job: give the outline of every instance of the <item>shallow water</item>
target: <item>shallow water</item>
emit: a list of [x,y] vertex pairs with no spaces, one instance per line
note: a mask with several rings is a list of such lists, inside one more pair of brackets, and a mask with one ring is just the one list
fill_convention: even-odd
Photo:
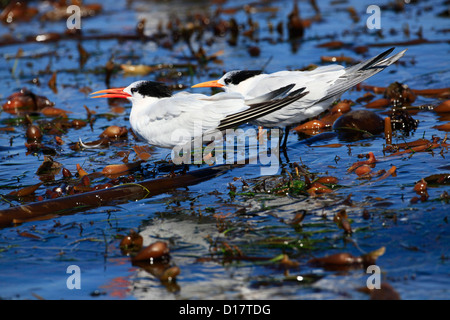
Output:
[[[118,202],[37,221],[29,221],[0,229],[0,297],[4,299],[219,299],[369,299],[359,289],[365,287],[369,275],[362,266],[332,270],[307,263],[311,258],[344,252],[357,256],[385,246],[386,252],[375,261],[382,271],[382,280],[392,286],[402,299],[449,299],[449,253],[448,200],[441,196],[450,189],[447,185],[428,186],[428,201],[409,202],[416,194],[413,189],[416,182],[431,175],[449,173],[448,148],[391,157],[383,153],[384,134],[352,142],[335,137],[307,144],[291,130],[286,155],[282,154],[278,176],[292,171],[293,162],[299,163],[316,175],[337,177],[339,186],[333,192],[316,197],[305,194],[282,196],[247,192],[262,181],[260,166],[252,164],[234,168],[207,181],[136,201]],[[131,106],[127,103],[118,111],[105,100],[92,100],[87,93],[105,88],[105,64],[112,58],[117,67],[110,80],[111,87],[121,87],[143,78],[188,86],[217,77],[227,70],[264,68],[268,72],[305,67],[311,64],[321,64],[320,56],[343,55],[361,61],[396,45],[396,52],[408,48],[401,62],[366,80],[366,84],[383,87],[397,81],[416,89],[448,88],[450,84],[449,45],[449,18],[437,16],[447,8],[443,1],[408,4],[399,12],[384,7],[388,2],[380,2],[382,36],[366,28],[366,9],[374,1],[317,1],[323,19],[306,28],[303,39],[288,42],[286,29],[282,35],[269,29],[269,22],[275,27],[280,21],[285,23],[293,7],[293,1],[272,1],[256,4],[250,14],[242,9],[242,1],[225,1],[223,8],[236,10],[220,13],[219,18],[227,21],[233,17],[242,26],[236,47],[228,44],[229,36],[215,36],[208,25],[199,40],[192,39],[194,51],[201,45],[208,55],[223,51],[217,59],[202,64],[193,58],[185,41],[174,42],[169,49],[153,41],[140,41],[131,37],[100,39],[102,35],[134,35],[138,20],[146,18],[145,35],[155,34],[161,20],[164,29],[175,13],[183,24],[196,13],[211,17],[220,6],[206,1],[167,1],[162,3],[141,1],[103,1],[103,12],[93,17],[83,18],[81,28],[84,40],[66,39],[53,42],[22,42],[28,36],[50,32],[65,33],[67,21],[39,22],[39,15],[28,22],[18,22],[1,28],[0,38],[10,34],[20,43],[0,45],[1,96],[3,105],[8,96],[24,87],[55,102],[55,107],[69,111],[69,119],[88,119],[84,106],[96,112],[94,123],[78,129],[70,128],[59,134],[65,144],[58,146],[52,134],[45,134],[41,142],[57,151],[51,157],[75,174],[78,163],[89,173],[101,171],[108,164],[122,162],[118,152],[131,150],[130,161],[135,155],[131,146],[142,145],[129,131],[127,139],[100,149],[71,150],[70,143],[94,141],[110,124],[129,128],[128,115]],[[8,197],[9,192],[41,182],[36,172],[44,159],[43,151],[27,153],[25,131],[23,116],[3,111],[0,115],[1,127],[13,127],[13,131],[0,131],[0,210],[27,200]],[[159,281],[156,270],[137,267],[119,248],[120,239],[132,229],[140,233],[146,246],[157,240],[167,241],[170,249],[170,266],[177,265],[181,271],[175,282]],[[413,116],[420,124],[408,136],[396,131],[393,144],[436,136],[443,140],[446,133],[433,127],[449,122],[448,116],[423,109]],[[379,160],[374,170],[397,168],[396,175],[379,181],[359,179],[347,169],[370,151]],[[134,175],[136,181],[152,178],[158,161],[165,158],[169,151],[156,148],[142,170]],[[168,64],[174,65],[145,75],[126,75],[119,66],[126,63],[151,65]],[[78,265],[81,271],[81,289],[67,289],[69,265]],[[353,233],[348,236],[332,219],[342,208],[347,212]],[[41,195],[63,182],[60,171],[52,181],[47,181],[34,194]],[[412,106],[438,105],[442,100],[418,95]],[[315,11],[309,2],[299,1],[302,18],[314,17]],[[275,258],[284,253],[300,265],[286,269]],[[259,25],[253,39],[245,36],[249,17]],[[343,41],[346,45],[334,50],[317,46],[332,40]],[[341,98],[355,101],[367,91],[350,90]],[[297,227],[288,223],[301,209],[307,215]],[[80,67],[78,43],[90,54],[86,63]],[[57,93],[47,85],[53,71],[57,71]],[[406,41],[417,39],[419,30],[428,43],[401,45]],[[43,12],[49,9],[49,4],[33,1],[29,4]],[[257,58],[248,53],[249,46],[258,46],[262,52]],[[354,7],[360,19],[357,23],[350,18],[348,7]],[[359,55],[351,49],[355,46],[368,46],[368,52]],[[53,118],[33,114],[33,122],[40,123]],[[317,147],[341,143],[341,148]],[[355,104],[351,110],[364,109],[364,104]],[[15,58],[20,47],[23,51],[22,58]],[[230,184],[236,186],[235,195],[231,193]],[[212,93],[208,88],[194,92]],[[37,77],[41,85],[32,84]],[[372,109],[379,113],[388,109]],[[227,253],[227,245],[235,251]],[[408,25],[409,37],[404,32]]]

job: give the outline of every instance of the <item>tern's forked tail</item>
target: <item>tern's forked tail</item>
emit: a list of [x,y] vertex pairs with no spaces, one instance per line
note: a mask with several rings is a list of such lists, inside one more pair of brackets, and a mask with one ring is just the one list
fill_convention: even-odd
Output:
[[341,76],[327,92],[327,95],[321,99],[323,101],[333,97],[341,95],[345,91],[367,79],[378,73],[397,61],[406,53],[406,49],[390,57],[386,58],[395,48],[391,48],[370,59],[361,62],[345,69],[345,74]]

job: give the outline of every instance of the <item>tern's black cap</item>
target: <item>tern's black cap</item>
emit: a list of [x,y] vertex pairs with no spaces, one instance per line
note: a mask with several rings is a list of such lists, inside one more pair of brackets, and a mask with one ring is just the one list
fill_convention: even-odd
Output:
[[151,81],[140,81],[135,87],[131,88],[131,92],[133,93],[137,92],[141,94],[143,96],[154,97],[158,98],[171,97],[172,93],[170,89],[164,84],[159,82]]
[[242,82],[250,78],[260,74],[262,73],[262,70],[237,70],[239,71],[234,71],[230,72],[229,76],[227,76],[224,80],[225,84],[232,84],[237,85]]

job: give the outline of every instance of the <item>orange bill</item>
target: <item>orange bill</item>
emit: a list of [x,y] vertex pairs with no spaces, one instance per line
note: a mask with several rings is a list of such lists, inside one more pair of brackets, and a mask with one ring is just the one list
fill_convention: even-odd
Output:
[[124,87],[122,88],[114,88],[102,90],[91,93],[91,95],[100,94],[102,95],[93,96],[92,98],[127,98],[131,97],[131,95],[123,91],[126,88]]
[[211,80],[213,81],[208,81],[197,84],[192,86],[192,88],[205,87],[218,87],[220,88],[225,86],[219,83],[218,84],[218,80]]

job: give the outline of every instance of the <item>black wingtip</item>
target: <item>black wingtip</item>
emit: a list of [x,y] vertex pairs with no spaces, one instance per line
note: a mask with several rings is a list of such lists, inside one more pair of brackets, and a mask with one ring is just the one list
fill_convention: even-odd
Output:
[[[288,97],[293,97],[303,92],[306,88],[307,87],[303,87],[301,88],[300,88],[290,93],[289,93]],[[305,92],[308,93],[310,92]]]
[[282,96],[288,92],[294,87],[295,87],[295,84],[289,84],[289,85],[282,87],[269,93],[270,94],[267,96],[271,98],[266,100],[270,100],[281,97]]
[[294,87],[295,87],[295,84],[290,84],[288,85],[280,88],[265,94],[245,101],[249,106],[254,105],[266,102],[271,100],[278,99],[285,97],[290,90]]
[[360,68],[358,69],[361,70],[365,70],[370,68],[375,64],[387,56],[395,50],[395,47],[393,47],[383,52],[377,56],[369,60],[368,63],[367,63]]

